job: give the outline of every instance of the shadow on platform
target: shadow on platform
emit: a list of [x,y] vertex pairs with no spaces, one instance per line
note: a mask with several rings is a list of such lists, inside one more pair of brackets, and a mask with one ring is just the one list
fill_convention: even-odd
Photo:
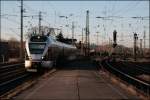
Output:
[[89,58],[84,57],[80,57],[82,58],[78,58],[73,60],[64,60],[62,63],[58,64],[56,68],[60,70],[98,70],[98,68],[96,64],[97,63],[92,62]]

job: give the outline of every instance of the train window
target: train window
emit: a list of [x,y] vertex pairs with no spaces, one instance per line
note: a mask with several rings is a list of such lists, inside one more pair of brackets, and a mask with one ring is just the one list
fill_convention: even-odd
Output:
[[44,42],[48,39],[47,38],[46,36],[32,36],[30,40],[30,41],[35,42]]
[[47,44],[43,43],[29,43],[29,49],[32,55],[33,54],[42,54],[44,51],[45,45]]
[[45,43],[29,43],[29,48],[36,49],[44,49],[45,47]]
[[42,54],[44,50],[40,49],[30,49],[31,54]]

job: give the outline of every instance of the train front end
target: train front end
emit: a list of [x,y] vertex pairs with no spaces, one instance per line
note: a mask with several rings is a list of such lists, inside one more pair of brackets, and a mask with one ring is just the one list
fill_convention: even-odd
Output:
[[26,50],[25,65],[25,69],[26,67],[27,71],[31,71],[35,72],[39,71],[43,69],[43,67],[50,67],[52,66],[52,62],[48,59],[46,59],[47,51],[48,51],[49,41],[47,36],[33,36],[27,41],[26,42]]

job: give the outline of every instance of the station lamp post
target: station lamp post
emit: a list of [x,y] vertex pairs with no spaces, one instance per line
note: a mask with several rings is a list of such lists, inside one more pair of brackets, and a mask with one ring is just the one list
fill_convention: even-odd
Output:
[[[76,27],[74,26],[74,22],[72,21],[72,28],[71,29],[72,29],[72,44],[74,44],[74,41],[73,40],[74,40],[74,28]],[[69,17],[73,16],[73,14],[70,14],[70,16],[59,16],[60,18],[65,18],[65,19],[68,19]],[[68,23],[67,24],[66,27],[69,27]],[[68,21],[67,21],[68,22]]]
[[23,59],[24,52],[23,54],[24,51],[23,46],[23,15],[24,11],[23,6],[23,0],[21,0],[21,7],[20,11],[21,15],[20,22],[20,29],[21,27],[20,31],[20,35],[21,33],[20,38],[20,60],[24,60]]

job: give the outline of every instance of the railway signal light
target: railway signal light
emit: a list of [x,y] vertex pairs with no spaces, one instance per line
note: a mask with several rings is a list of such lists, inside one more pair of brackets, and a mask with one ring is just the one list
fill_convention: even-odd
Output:
[[134,33],[134,39],[137,40],[138,38],[137,33]]
[[117,32],[118,31],[114,30],[113,35],[113,42],[114,40],[113,47],[115,48],[117,45],[117,41],[116,43],[117,39]]
[[134,33],[134,59],[136,62],[137,56],[136,55],[138,54],[136,53],[137,51],[137,42],[138,38],[137,33]]

